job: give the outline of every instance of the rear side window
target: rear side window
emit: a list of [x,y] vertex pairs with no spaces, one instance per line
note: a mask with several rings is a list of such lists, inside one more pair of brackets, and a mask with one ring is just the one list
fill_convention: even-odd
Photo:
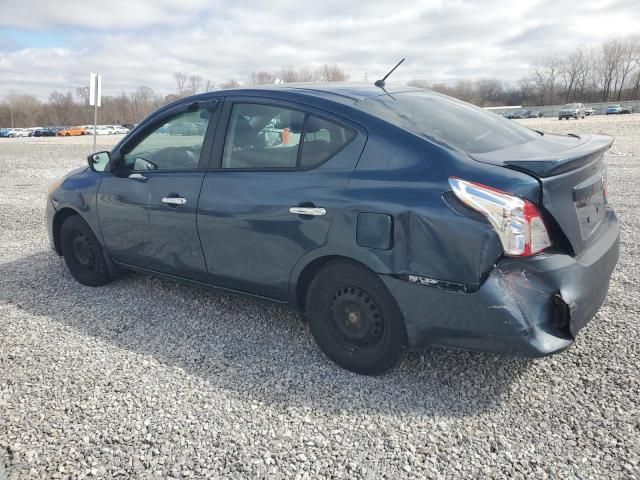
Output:
[[300,164],[300,168],[311,168],[322,163],[335,154],[354,138],[355,132],[330,121],[309,115],[305,125]]
[[297,164],[298,152],[305,116],[302,112],[276,106],[238,103],[233,106],[227,130],[222,166],[224,168],[295,168]]
[[334,155],[356,136],[354,131],[330,121],[292,109],[270,105],[238,103],[233,105],[227,129],[222,164],[222,168],[231,169],[294,169],[298,168],[307,169],[319,165]]
[[461,101],[437,93],[420,91],[414,92],[396,93],[369,98],[358,103],[360,108],[391,123],[431,139],[437,140],[471,154],[500,150],[531,141],[539,137],[538,134],[516,122]]

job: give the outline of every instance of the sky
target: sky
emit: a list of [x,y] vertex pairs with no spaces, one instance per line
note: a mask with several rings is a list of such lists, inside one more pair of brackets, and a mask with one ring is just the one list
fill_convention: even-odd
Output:
[[403,84],[414,78],[437,82],[496,77],[512,83],[526,74],[533,62],[551,53],[561,55],[581,45],[596,45],[608,39],[640,32],[640,0],[502,0],[394,1],[324,0],[308,1],[277,0],[124,0],[64,0],[0,0],[0,98],[11,93],[30,93],[44,99],[54,90],[65,92],[88,84],[89,72],[103,73],[103,94],[116,94],[145,85],[162,95],[176,91],[173,71],[195,74],[219,84],[231,78],[247,83],[252,70],[276,71],[283,65],[314,68],[326,63],[341,65],[354,81],[373,81],[383,75],[402,57],[408,60],[393,74],[391,83]]

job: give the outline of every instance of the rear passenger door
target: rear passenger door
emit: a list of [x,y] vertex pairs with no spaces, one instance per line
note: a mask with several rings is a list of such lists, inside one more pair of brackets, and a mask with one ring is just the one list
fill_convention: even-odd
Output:
[[222,111],[213,150],[212,167],[205,177],[198,207],[197,218],[201,241],[211,282],[229,288],[281,300],[287,297],[289,278],[294,265],[306,253],[325,244],[330,224],[341,204],[341,195],[364,147],[366,136],[362,129],[343,120],[296,104],[257,99],[253,97],[227,100]]

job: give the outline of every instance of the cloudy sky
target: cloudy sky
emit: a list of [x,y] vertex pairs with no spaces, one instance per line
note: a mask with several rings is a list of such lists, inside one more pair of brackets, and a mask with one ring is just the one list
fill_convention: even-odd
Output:
[[220,83],[232,77],[246,82],[252,70],[276,71],[283,65],[316,67],[324,63],[339,63],[350,75],[352,80],[375,79],[402,57],[408,59],[393,77],[398,84],[415,78],[433,81],[450,81],[461,78],[499,77],[512,82],[521,77],[535,59],[550,53],[563,53],[580,45],[597,44],[606,39],[640,31],[640,0],[524,0],[368,1],[329,0],[303,1],[281,0],[124,0],[76,0],[54,1],[32,0],[0,0],[0,98],[9,93],[32,93],[44,99],[54,89],[63,91],[87,84],[89,71],[103,72],[103,85],[106,95],[146,85],[163,94],[175,90],[172,72],[181,71]]

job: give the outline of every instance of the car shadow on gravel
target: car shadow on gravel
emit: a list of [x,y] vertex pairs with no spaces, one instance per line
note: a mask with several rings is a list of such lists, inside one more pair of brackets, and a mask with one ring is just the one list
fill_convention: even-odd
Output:
[[430,416],[461,416],[474,415],[499,406],[514,380],[526,370],[530,360],[434,348],[410,354],[401,367],[382,377],[364,377],[342,370],[326,359],[315,345],[306,325],[297,314],[285,308],[228,294],[188,287],[172,282],[130,273],[104,287],[96,288],[82,286],[71,277],[61,259],[46,251],[9,262],[0,264],[0,301],[12,304],[32,315],[48,317],[82,334],[144,356],[140,361],[152,359],[162,364],[182,368],[186,373],[199,376],[218,389],[223,389],[243,399],[287,406],[302,406],[329,412],[352,411],[362,409],[384,413],[403,411]]

